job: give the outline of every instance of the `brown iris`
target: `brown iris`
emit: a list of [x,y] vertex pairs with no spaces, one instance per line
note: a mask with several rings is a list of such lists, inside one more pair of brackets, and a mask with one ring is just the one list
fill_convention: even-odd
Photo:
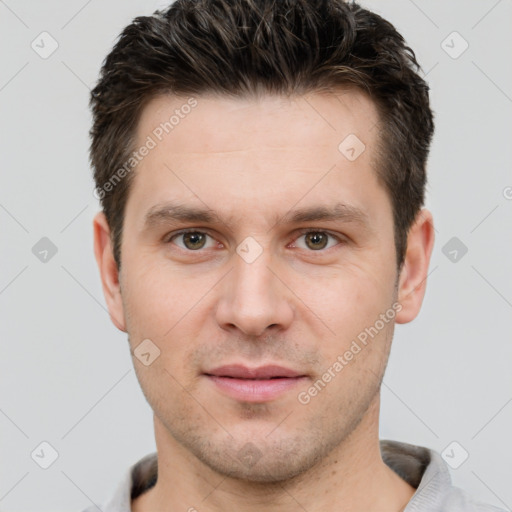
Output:
[[198,232],[191,232],[182,234],[184,243],[187,248],[192,250],[196,249],[200,249],[204,246],[206,238],[205,234]]
[[328,240],[328,236],[326,233],[318,232],[312,232],[305,235],[306,245],[311,249],[317,250],[318,249],[323,249],[327,244]]

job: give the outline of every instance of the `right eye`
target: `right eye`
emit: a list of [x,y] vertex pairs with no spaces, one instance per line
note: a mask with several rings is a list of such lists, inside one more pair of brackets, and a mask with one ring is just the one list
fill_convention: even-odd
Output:
[[[213,244],[209,247],[206,246],[207,242],[207,237],[212,238],[207,233],[201,231],[195,230],[187,230],[176,233],[169,237],[166,238],[166,243],[176,243],[181,249],[189,251],[197,251],[201,249],[214,247],[215,241],[212,239]],[[173,240],[179,240],[183,243],[181,245]]]

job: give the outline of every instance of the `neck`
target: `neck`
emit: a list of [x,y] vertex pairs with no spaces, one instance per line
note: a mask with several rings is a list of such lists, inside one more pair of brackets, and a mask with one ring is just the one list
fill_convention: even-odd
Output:
[[378,422],[380,398],[378,394],[358,425],[347,438],[324,458],[306,472],[290,480],[271,484],[242,481],[221,475],[206,466],[178,443],[155,416],[155,433],[158,455],[158,481],[154,487],[132,502],[132,512],[147,512],[153,510],[164,512],[179,510],[210,512],[233,510],[241,512],[253,512],[271,509],[277,512],[290,512],[303,509],[309,512],[342,510],[359,511],[378,510],[382,512],[399,512],[403,510],[416,490],[395,474],[382,460],[378,435]]

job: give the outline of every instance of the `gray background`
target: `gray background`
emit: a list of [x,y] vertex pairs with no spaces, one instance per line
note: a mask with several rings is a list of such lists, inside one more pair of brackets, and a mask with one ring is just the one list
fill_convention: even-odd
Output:
[[[90,117],[87,105],[90,87],[95,83],[100,65],[122,28],[136,15],[149,14],[166,3],[152,1],[37,1],[0,0],[0,41],[2,52],[0,79],[1,132],[0,215],[1,234],[0,293],[2,354],[0,360],[1,397],[0,406],[0,511],[50,511],[79,510],[110,495],[125,469],[145,454],[155,450],[151,412],[136,381],[125,336],[112,325],[106,310],[92,248],[92,219],[98,208],[87,158]],[[454,483],[484,501],[509,509],[512,505],[511,469],[512,391],[510,318],[512,311],[512,194],[511,151],[512,137],[511,0],[452,1],[398,0],[362,2],[393,22],[417,54],[431,86],[437,129],[429,163],[428,207],[434,213],[436,237],[425,301],[419,317],[411,324],[397,326],[391,358],[382,389],[381,438],[395,439],[431,447],[441,452],[455,440],[458,444],[448,452],[456,462],[467,450],[470,458],[451,472]],[[44,263],[31,250],[42,237],[50,238],[58,251]],[[40,42],[44,30],[58,43],[58,49],[44,60],[31,46],[33,40],[48,52],[52,41]],[[46,440],[59,453],[56,461],[46,470],[37,465],[50,461],[50,451],[39,445]],[[449,252],[458,249],[456,262]],[[465,40],[470,46],[460,55]],[[461,242],[469,249],[462,255]]]

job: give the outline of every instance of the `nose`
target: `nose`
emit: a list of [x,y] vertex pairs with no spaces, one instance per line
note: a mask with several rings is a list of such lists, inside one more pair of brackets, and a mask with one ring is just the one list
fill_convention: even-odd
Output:
[[292,301],[293,295],[284,283],[276,265],[272,265],[272,258],[270,252],[267,248],[255,261],[249,262],[237,254],[233,256],[234,267],[223,281],[223,286],[216,311],[216,319],[221,328],[230,330],[237,329],[248,336],[262,336],[266,331],[271,329],[278,330],[285,329],[292,323],[294,312]]

